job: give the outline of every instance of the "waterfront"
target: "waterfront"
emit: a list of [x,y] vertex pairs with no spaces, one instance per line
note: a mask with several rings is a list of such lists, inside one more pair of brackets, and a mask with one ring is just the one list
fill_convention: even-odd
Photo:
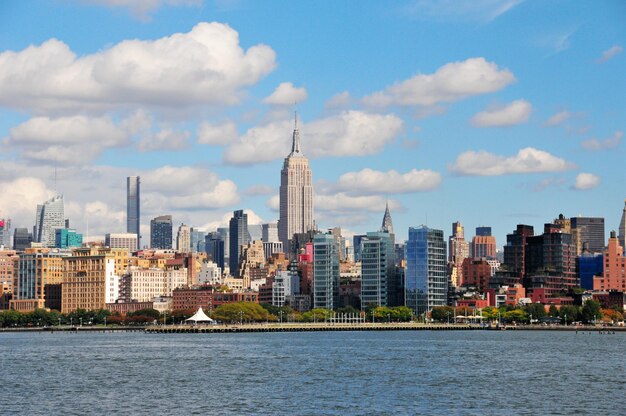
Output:
[[622,414],[620,403],[624,393],[622,379],[626,369],[623,350],[625,333],[607,334],[546,331],[399,331],[395,332],[340,332],[233,334],[57,333],[7,333],[0,335],[0,364],[4,377],[0,408],[3,414],[156,414],[427,414]]

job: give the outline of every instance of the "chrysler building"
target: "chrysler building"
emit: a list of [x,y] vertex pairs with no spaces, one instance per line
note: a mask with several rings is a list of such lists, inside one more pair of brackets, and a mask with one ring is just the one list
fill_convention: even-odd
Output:
[[307,158],[302,153],[300,147],[300,139],[296,115],[292,141],[291,153],[285,158],[281,174],[279,218],[278,227],[279,238],[286,254],[290,252],[289,240],[293,238],[293,234],[305,233],[314,228],[312,175]]

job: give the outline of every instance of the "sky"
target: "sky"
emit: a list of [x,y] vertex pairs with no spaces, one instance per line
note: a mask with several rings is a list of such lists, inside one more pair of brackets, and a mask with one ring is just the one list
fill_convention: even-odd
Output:
[[171,213],[176,227],[182,223],[211,230],[227,223],[234,209],[248,209],[250,223],[277,221],[281,162],[288,155],[296,110],[303,153],[309,158],[314,182],[316,224],[321,229],[341,226],[346,236],[379,230],[386,203],[390,206],[397,240],[405,240],[410,227],[425,224],[450,234],[452,221],[461,221],[469,239],[477,226],[491,226],[500,246],[519,222],[540,228],[561,214],[606,217],[607,233],[618,226],[626,195],[623,133],[626,128],[626,3],[619,1],[573,2],[569,1],[477,0],[469,2],[417,0],[397,1],[102,0],[54,0],[46,2],[25,0],[0,2],[0,217],[11,218],[13,227],[33,227],[36,205],[61,192],[72,228],[92,237],[126,230],[126,176],[141,175],[142,240],[147,244],[150,218]]

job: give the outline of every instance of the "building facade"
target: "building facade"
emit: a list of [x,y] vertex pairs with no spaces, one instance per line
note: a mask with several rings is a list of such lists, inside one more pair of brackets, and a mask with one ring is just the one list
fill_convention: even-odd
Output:
[[279,238],[287,253],[291,253],[290,241],[295,234],[306,233],[314,228],[312,174],[308,160],[300,150],[300,138],[296,118],[296,124],[293,132],[291,153],[285,158],[281,174],[281,181],[279,195],[279,215],[278,230]]
[[604,253],[604,269],[602,275],[594,277],[593,282],[593,289],[599,291],[606,291],[613,290],[622,292],[626,292],[626,257],[624,257],[624,249],[620,244],[615,232],[612,230],[607,250]]
[[191,252],[191,232],[190,227],[184,224],[181,224],[178,229],[176,241],[176,247],[177,251],[183,253],[187,253]]
[[82,245],[83,240],[83,236],[72,229],[63,228],[55,230],[55,247],[62,249],[78,247]]
[[361,240],[361,304],[363,308],[370,306],[394,306],[392,300],[396,296],[393,292],[395,286],[393,283],[396,275],[395,268],[395,261],[394,257],[395,253],[393,240],[389,232],[369,232],[367,237]]
[[61,228],[65,228],[64,207],[63,195],[57,195],[42,204],[37,206],[35,231],[34,234],[34,238],[36,242],[42,243],[43,247],[55,247],[55,230]]
[[163,215],[155,218],[151,220],[150,228],[151,248],[158,249],[172,249],[172,240],[173,230],[172,215]]
[[443,231],[422,226],[417,228],[409,227],[409,237],[405,245],[405,257],[406,261],[405,278],[405,304],[413,310],[415,314],[419,316],[428,312],[435,306],[443,306],[447,304],[448,285],[446,255],[446,246],[443,236]]
[[13,241],[13,248],[17,251],[23,251],[30,246],[33,240],[33,236],[31,232],[26,228],[15,228],[14,232]]
[[7,218],[0,218],[0,248],[3,247],[6,249],[10,249],[12,245],[11,244],[11,220]]
[[229,264],[230,272],[234,277],[239,277],[239,264],[243,249],[249,242],[248,223],[248,218],[246,213],[242,210],[237,210],[233,212],[233,216],[230,220],[229,225],[229,241],[230,245],[229,254]]
[[130,271],[130,298],[132,301],[145,302],[152,301],[153,298],[163,296],[168,297],[172,296],[173,290],[187,285],[187,268],[168,268],[164,269],[156,268],[145,269],[139,268],[135,268]]
[[140,248],[140,176],[131,176],[127,178],[127,233],[136,234],[135,244],[137,245],[129,250],[134,251]]
[[137,234],[131,233],[109,233],[105,235],[105,246],[112,248],[117,248],[124,249],[130,252],[136,251],[138,245],[137,238]]
[[333,235],[329,234],[316,234],[313,239],[313,302],[314,308],[319,308],[334,309],[338,307],[340,278],[339,257]]

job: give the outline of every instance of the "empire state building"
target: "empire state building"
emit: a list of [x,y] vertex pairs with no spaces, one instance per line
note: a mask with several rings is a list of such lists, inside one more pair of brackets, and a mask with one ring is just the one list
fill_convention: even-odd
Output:
[[307,158],[302,153],[300,147],[300,138],[296,117],[293,135],[291,152],[285,159],[281,173],[280,198],[280,216],[278,224],[278,232],[280,240],[286,253],[290,252],[289,240],[293,238],[294,234],[307,232],[314,228],[313,211],[313,200],[312,175]]

